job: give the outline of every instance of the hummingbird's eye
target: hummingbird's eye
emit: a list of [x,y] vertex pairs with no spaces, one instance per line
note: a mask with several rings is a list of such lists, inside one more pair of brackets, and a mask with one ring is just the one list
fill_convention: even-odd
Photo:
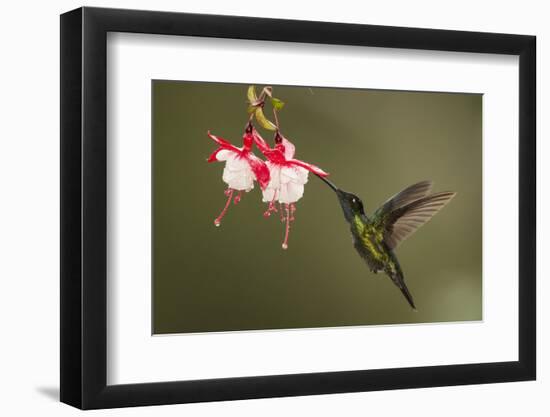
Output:
[[355,203],[356,203],[356,199],[354,198],[352,198],[352,202]]

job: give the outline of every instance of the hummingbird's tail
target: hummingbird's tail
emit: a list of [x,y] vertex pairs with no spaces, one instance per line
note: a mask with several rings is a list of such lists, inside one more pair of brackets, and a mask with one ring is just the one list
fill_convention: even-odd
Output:
[[413,310],[417,311],[412,296],[403,280],[401,280],[401,284],[398,284],[398,286],[402,293],[405,297],[408,302],[412,308]]
[[413,298],[408,288],[405,283],[404,279],[403,274],[399,265],[395,265],[397,266],[397,270],[390,274],[389,274],[391,278],[394,283],[400,290],[413,310],[417,311]]

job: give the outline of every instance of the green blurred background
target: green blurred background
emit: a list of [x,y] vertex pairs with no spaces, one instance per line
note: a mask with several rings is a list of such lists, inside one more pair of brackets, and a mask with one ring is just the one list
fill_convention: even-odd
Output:
[[[287,251],[281,250],[284,228],[277,215],[266,219],[258,185],[236,206],[232,204],[219,229],[212,223],[226,201],[222,179],[223,163],[206,164],[206,159],[216,146],[206,135],[207,129],[239,146],[246,120],[246,85],[153,80],[153,330],[153,334],[197,332],[482,320],[482,95],[306,87],[274,86],[274,95],[287,103],[280,115],[282,132],[296,145],[296,157],[315,164],[330,172],[333,183],[362,197],[367,213],[371,213],[387,198],[414,182],[426,179],[435,181],[434,191],[459,191],[454,200],[396,250],[409,288],[415,299],[419,312],[412,311],[396,286],[383,274],[372,274],[353,248],[350,233],[334,193],[311,173],[303,198],[299,201]],[[259,129],[271,144],[272,133]]]

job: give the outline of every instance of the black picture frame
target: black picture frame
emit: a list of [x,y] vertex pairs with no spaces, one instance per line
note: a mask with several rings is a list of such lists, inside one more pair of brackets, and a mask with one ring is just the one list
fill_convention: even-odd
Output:
[[[532,380],[536,378],[536,133],[536,38],[531,36],[302,21],[84,7],[61,15],[61,358],[61,401],[82,409],[89,409],[321,394]],[[519,361],[505,362],[265,376],[119,385],[107,385],[107,317],[106,252],[107,238],[106,49],[107,32],[122,32],[328,44],[517,55],[519,61]]]

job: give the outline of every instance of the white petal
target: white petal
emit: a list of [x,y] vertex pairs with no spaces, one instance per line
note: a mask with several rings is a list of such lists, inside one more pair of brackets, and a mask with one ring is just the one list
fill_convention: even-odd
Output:
[[287,204],[294,203],[298,201],[303,196],[304,192],[304,185],[300,183],[296,182],[291,182],[284,184],[281,188],[281,192],[279,198],[279,202]]
[[266,163],[270,172],[270,181],[268,185],[268,187],[275,188],[273,189],[278,189],[280,185],[281,175],[281,168],[279,165],[273,164],[268,161],[267,163]]
[[302,198],[302,197],[304,193],[304,184],[300,183],[292,182],[293,183],[289,183],[287,187],[288,191],[288,195],[289,203],[292,203],[297,201]]
[[291,181],[297,181],[299,178],[297,173],[294,168],[295,167],[283,167],[281,170],[281,176],[280,174],[281,179],[281,183],[285,183],[285,184]]
[[294,166],[294,168],[299,178],[299,182],[303,184],[307,183],[309,171],[306,169],[302,167],[298,166]]
[[235,190],[242,191],[251,191],[254,187],[254,175],[251,169],[247,163],[243,169],[237,170],[232,170],[227,162],[222,177],[223,181],[227,183],[229,187]]
[[243,176],[239,176],[228,182],[228,187],[238,191],[244,191],[248,192],[254,188],[254,183],[253,179],[248,177]]
[[262,201],[265,202],[269,202],[273,201],[275,194],[275,189],[271,188],[266,188],[266,189],[262,191]]
[[282,168],[281,173],[281,182],[284,183],[293,182],[303,184],[307,183],[308,179],[308,172],[305,168],[297,166],[290,166]]
[[288,184],[281,184],[278,195],[277,196],[277,200],[282,203],[289,203],[288,198]]
[[221,149],[216,155],[216,159],[219,161],[225,161],[229,158],[234,156],[235,154],[234,152],[226,149]]
[[245,158],[241,158],[240,155],[233,153],[232,157],[229,157],[226,162],[226,169],[228,169],[234,171],[238,171],[246,169],[250,169],[248,162]]

